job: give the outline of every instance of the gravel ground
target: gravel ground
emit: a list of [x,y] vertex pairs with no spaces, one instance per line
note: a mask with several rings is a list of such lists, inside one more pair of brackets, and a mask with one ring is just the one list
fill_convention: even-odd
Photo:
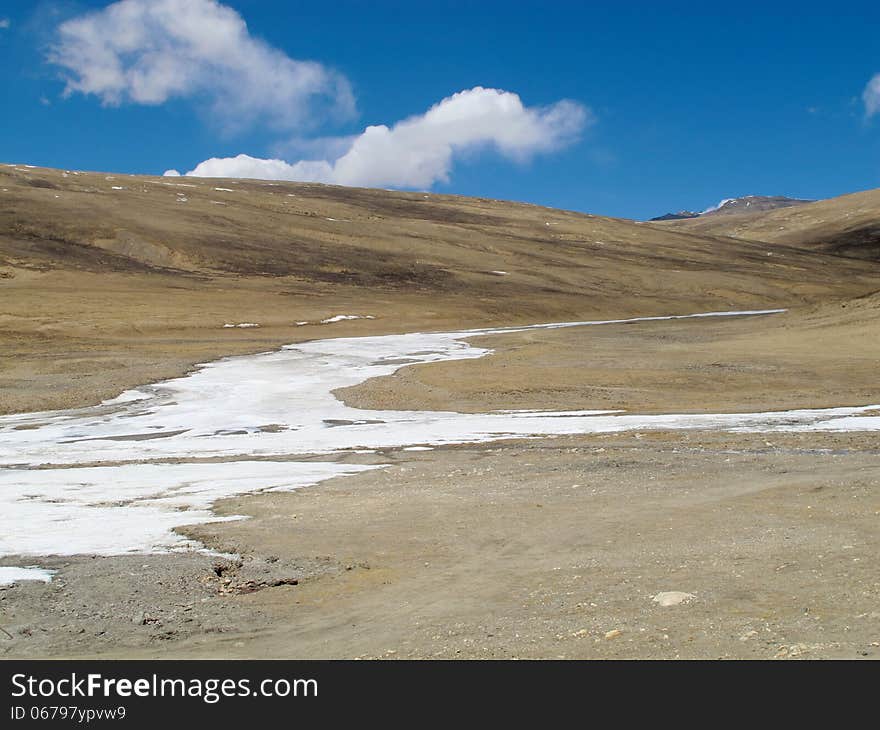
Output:
[[2,624],[13,638],[0,638],[5,656],[480,658],[789,658],[880,657],[880,577],[875,560],[880,544],[880,467],[875,439],[869,435],[720,435],[651,433],[542,440],[384,455],[391,467],[287,494],[263,494],[221,503],[218,512],[252,515],[247,521],[200,526],[187,532],[216,550],[238,552],[241,562],[197,554],[38,561],[60,571],[53,584],[24,584],[0,590]]

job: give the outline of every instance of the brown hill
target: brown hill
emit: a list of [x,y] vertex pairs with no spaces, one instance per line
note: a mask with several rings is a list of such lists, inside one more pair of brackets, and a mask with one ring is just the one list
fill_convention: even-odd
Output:
[[[870,263],[821,253],[798,246],[760,243],[680,228],[638,223],[495,200],[305,184],[110,175],[6,165],[0,168],[0,345],[6,355],[0,375],[0,412],[81,404],[117,394],[122,388],[179,374],[197,362],[229,354],[256,351],[307,338],[422,329],[798,305],[854,296],[880,289],[880,278]],[[338,314],[368,314],[376,319],[319,324]],[[222,325],[248,322],[260,327],[243,329]]]
[[876,261],[880,260],[880,189],[861,192],[797,206],[759,213],[731,214],[724,216],[706,216],[695,219],[662,223],[664,227],[706,235],[722,235],[741,239],[781,243],[821,252]]

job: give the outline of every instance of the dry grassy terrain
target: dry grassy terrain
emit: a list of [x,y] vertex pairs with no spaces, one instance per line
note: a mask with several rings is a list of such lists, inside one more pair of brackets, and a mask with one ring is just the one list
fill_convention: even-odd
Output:
[[[733,309],[788,308],[785,314],[737,319],[686,320],[529,332],[475,339],[496,352],[484,359],[421,365],[337,393],[353,406],[410,409],[624,409],[634,412],[718,412],[879,403],[876,365],[880,356],[880,271],[873,228],[880,219],[880,191],[765,213],[646,224],[491,200],[298,184],[122,176],[3,166],[0,177],[0,413],[95,403],[128,387],[180,374],[198,362],[310,338]],[[40,564],[60,571],[51,584],[26,583],[0,590],[0,650],[5,656],[226,657],[880,657],[880,580],[877,569],[880,466],[875,434],[724,434],[696,432],[588,435],[344,457],[391,466],[312,488],[224,500],[216,511],[252,519],[185,529],[209,547],[241,556],[228,563],[203,554],[41,558]],[[668,590],[691,594],[682,605],[660,606],[652,597]],[[337,314],[371,315],[376,318],[320,324]],[[222,327],[247,321],[257,328]]]
[[[880,289],[880,279],[873,264],[788,247],[695,234],[675,229],[498,201],[302,184],[138,177],[2,166],[0,178],[0,413],[91,404],[131,386],[180,374],[198,362],[228,354],[258,351],[305,338],[470,326],[798,305],[854,296]],[[297,321],[315,322],[343,313],[371,314],[377,319],[297,328]],[[225,323],[258,322],[260,329],[222,328]]]
[[875,261],[880,260],[880,222],[877,217],[880,206],[880,190],[870,190],[812,203],[766,212],[718,216],[707,216],[694,219],[653,224],[675,230],[688,231],[705,235],[720,235],[779,244],[792,245],[816,251]]
[[366,408],[414,408],[481,412],[487,409],[623,409],[634,413],[743,412],[880,403],[876,372],[880,361],[880,294],[798,309],[783,314],[712,321],[688,320],[527,332],[474,339],[475,343],[498,350],[492,357],[475,360],[428,364],[337,392],[347,403]]

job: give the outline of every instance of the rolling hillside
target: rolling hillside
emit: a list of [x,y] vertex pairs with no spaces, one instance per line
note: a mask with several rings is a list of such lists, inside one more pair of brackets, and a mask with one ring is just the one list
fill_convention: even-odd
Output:
[[686,231],[703,235],[722,235],[742,239],[798,246],[805,249],[849,257],[880,261],[880,190],[870,190],[802,205],[764,212],[721,216],[707,216],[684,221],[666,222],[661,225],[671,230]]
[[[827,254],[840,248],[801,243],[807,233],[769,245],[739,238],[734,215],[713,219],[723,230],[639,223],[494,200],[305,184],[110,175],[7,165],[0,167],[0,340],[5,355],[0,373],[0,412],[79,405],[113,396],[126,387],[180,374],[196,363],[229,354],[258,351],[314,337],[473,326],[802,305],[857,296],[880,289],[880,277],[872,262]],[[767,215],[805,216],[823,202]],[[322,323],[342,314],[372,318]],[[252,328],[223,327],[243,323],[260,325]]]

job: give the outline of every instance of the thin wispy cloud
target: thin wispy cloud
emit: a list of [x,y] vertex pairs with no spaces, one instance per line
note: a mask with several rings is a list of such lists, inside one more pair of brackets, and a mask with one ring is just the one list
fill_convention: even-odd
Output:
[[880,113],[880,73],[876,73],[870,80],[863,91],[862,100],[864,104],[866,116],[871,117]]
[[235,157],[208,159],[186,174],[201,177],[231,177],[320,182],[358,186],[429,188],[436,183],[449,181],[453,163],[457,156],[488,148],[509,159],[524,161],[537,154],[557,150],[573,142],[593,120],[590,110],[581,104],[566,100],[544,107],[526,107],[517,94],[502,90],[477,87],[454,94],[434,105],[425,113],[402,120],[391,126],[381,125],[369,126],[358,136],[347,139],[344,153],[334,159],[301,160],[294,162],[277,159],[261,159],[242,154]]
[[280,129],[300,129],[330,116],[346,119],[354,114],[354,98],[347,78],[317,62],[295,59],[250,34],[245,22],[235,10],[214,0],[120,0],[101,10],[75,17],[60,25],[48,59],[64,70],[66,95],[77,93],[97,96],[105,105],[134,104],[157,105],[175,98],[190,98],[201,104],[223,124],[237,129],[260,120]]
[[10,20],[7,18],[0,18],[0,30],[9,28],[11,24]]

